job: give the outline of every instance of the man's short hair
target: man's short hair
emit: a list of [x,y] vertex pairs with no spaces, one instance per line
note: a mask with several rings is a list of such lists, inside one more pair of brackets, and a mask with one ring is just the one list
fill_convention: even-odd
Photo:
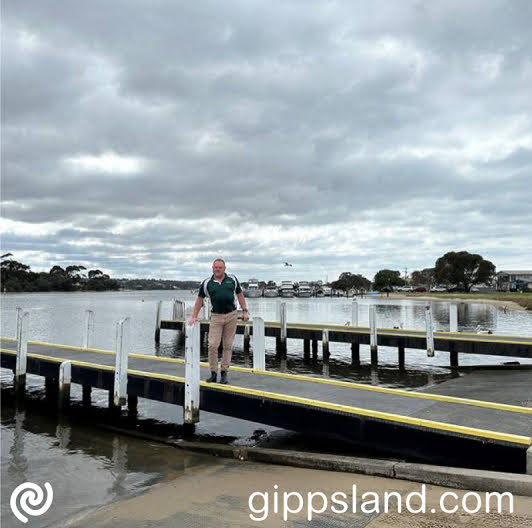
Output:
[[223,263],[225,267],[226,264],[225,261],[221,258],[216,258],[213,262],[213,264],[218,261]]

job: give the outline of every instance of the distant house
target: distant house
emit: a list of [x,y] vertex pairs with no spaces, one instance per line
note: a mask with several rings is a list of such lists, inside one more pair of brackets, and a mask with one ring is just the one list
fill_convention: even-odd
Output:
[[502,270],[497,273],[497,289],[500,291],[515,291],[523,289],[523,288],[532,289],[532,270]]

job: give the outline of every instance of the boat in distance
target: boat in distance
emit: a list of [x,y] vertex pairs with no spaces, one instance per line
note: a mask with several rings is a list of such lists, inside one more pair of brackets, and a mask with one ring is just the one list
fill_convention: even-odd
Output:
[[281,284],[279,291],[281,297],[285,297],[286,298],[290,297],[294,297],[294,289],[292,281],[282,281]]
[[313,292],[309,285],[310,284],[306,281],[300,281],[299,284],[298,293],[298,297],[311,297]]
[[275,298],[279,296],[279,290],[275,284],[271,284],[266,286],[263,292],[263,296],[269,298]]
[[255,298],[262,297],[263,293],[262,289],[259,287],[259,283],[257,279],[251,278],[248,282],[248,286],[244,291],[245,298],[246,297],[251,298]]

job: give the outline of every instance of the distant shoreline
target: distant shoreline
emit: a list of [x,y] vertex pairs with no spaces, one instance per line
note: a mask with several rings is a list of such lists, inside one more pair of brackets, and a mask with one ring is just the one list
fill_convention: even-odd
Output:
[[[429,301],[427,300],[446,302],[490,304],[516,311],[532,311],[532,293],[480,293],[422,293],[390,292],[389,295],[385,293],[374,295],[366,295],[362,298],[388,299],[422,301]],[[92,290],[70,291],[62,291],[58,290],[52,291],[30,292],[2,292],[1,295],[25,294],[65,294],[100,293],[130,293],[155,292],[173,292],[177,294],[181,292],[194,293],[196,290],[186,289],[163,289],[149,290],[127,289],[121,289],[119,290],[108,290],[98,291]],[[361,298],[358,296],[353,297],[343,297],[347,299],[355,300]]]
[[[452,293],[434,294],[426,293],[414,294],[393,292],[389,294],[389,298],[409,300],[430,300],[461,303],[472,303],[489,304],[506,308],[518,311],[528,311],[532,309],[532,296],[527,296],[522,299],[522,304],[512,298],[524,294],[512,294],[510,298],[506,299],[502,298],[496,299],[488,297],[491,294],[479,294],[478,298],[475,294],[461,294],[467,297]],[[497,296],[502,294],[493,294]]]

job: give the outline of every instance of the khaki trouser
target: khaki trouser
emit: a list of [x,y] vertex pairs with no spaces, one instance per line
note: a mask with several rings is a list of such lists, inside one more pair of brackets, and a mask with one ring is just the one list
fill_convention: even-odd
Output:
[[236,309],[235,311],[225,314],[212,313],[211,316],[208,341],[208,356],[210,371],[218,372],[218,350],[220,341],[223,337],[223,349],[221,371],[228,371],[231,360],[232,352],[232,347],[236,330],[238,314]]

